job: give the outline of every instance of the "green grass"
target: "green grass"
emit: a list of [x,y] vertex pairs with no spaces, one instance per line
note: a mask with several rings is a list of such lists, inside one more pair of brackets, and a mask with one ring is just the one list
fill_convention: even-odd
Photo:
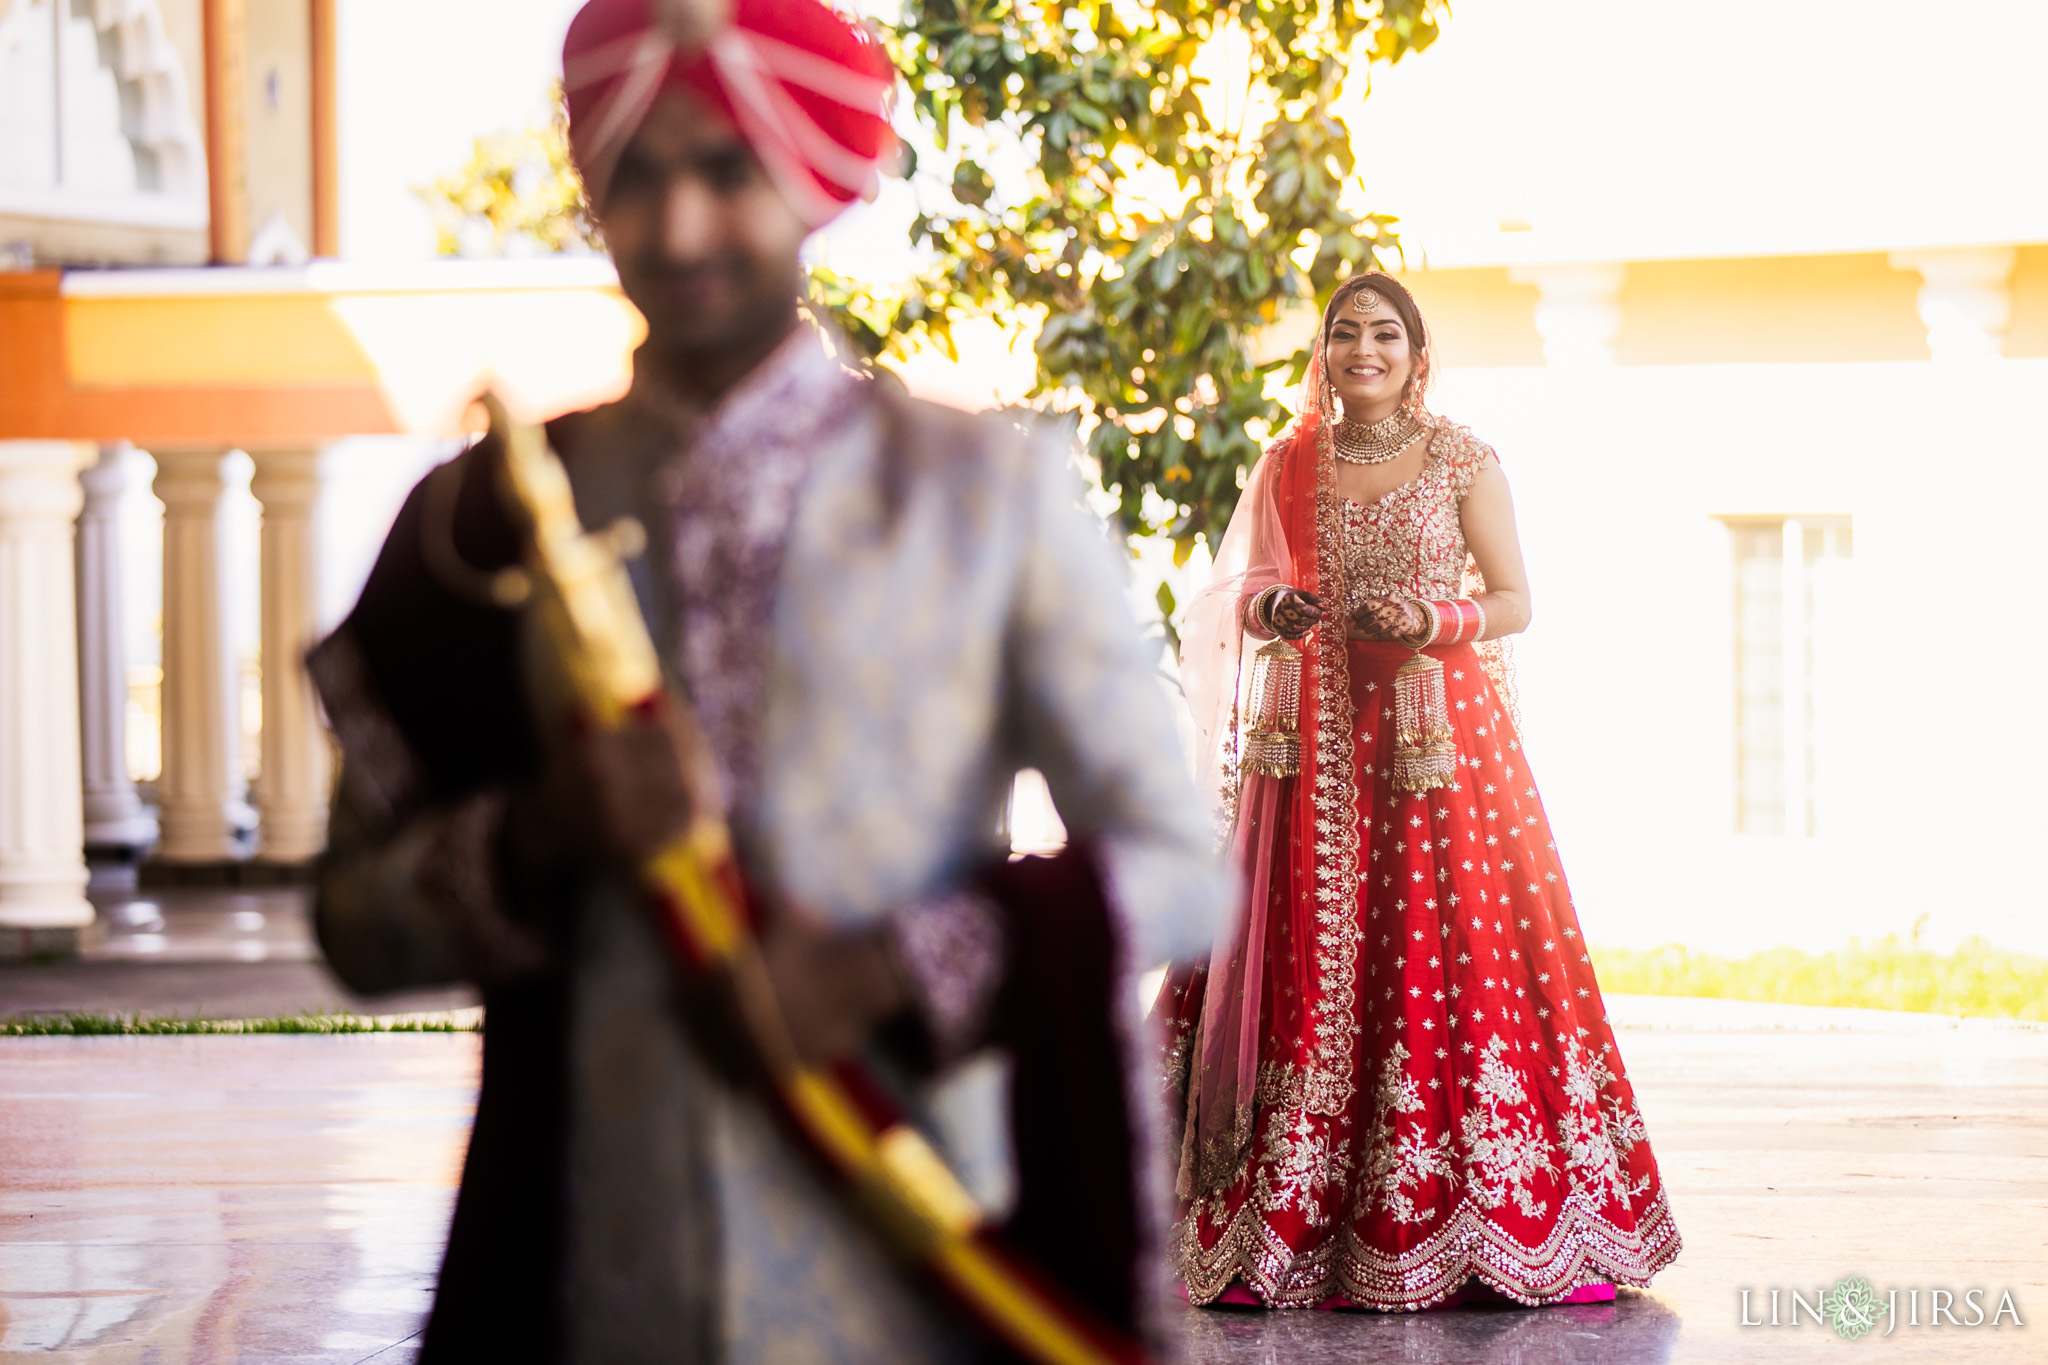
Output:
[[480,1024],[438,1016],[367,1016],[337,1013],[298,1014],[246,1019],[215,1019],[70,1012],[0,1021],[0,1037],[196,1035],[426,1033],[480,1032]]
[[1884,1009],[2030,1021],[2048,1021],[2048,959],[2008,951],[1976,938],[1964,939],[1953,954],[1934,953],[1892,935],[1871,943],[1853,939],[1844,949],[1815,954],[1782,947],[1735,960],[1668,945],[1653,949],[1595,948],[1592,952],[1601,987],[1609,992],[1701,997],[1809,1005]]

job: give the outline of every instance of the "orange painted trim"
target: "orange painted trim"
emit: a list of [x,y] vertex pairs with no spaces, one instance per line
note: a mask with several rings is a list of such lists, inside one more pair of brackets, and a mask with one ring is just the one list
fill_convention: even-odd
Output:
[[404,430],[382,390],[375,385],[199,386],[87,389],[71,385],[65,371],[65,317],[60,271],[0,272],[0,354],[8,358],[7,372],[0,379],[0,439],[130,440],[139,445],[246,447],[297,445],[361,434],[394,434]]
[[74,390],[65,395],[61,425],[64,438],[103,441],[126,439],[147,450],[153,445],[234,448],[296,447],[360,435],[402,434],[403,430],[380,389],[372,387],[275,388],[193,388],[135,389],[94,392]]
[[20,298],[30,299],[55,298],[60,295],[63,273],[60,269],[0,272],[0,300]]
[[310,0],[310,65],[313,256],[331,260],[340,256],[340,215],[339,206],[337,33],[336,0]]
[[205,129],[209,203],[209,253],[214,264],[240,263],[246,255],[248,241],[245,130],[246,28],[245,0],[202,0]]

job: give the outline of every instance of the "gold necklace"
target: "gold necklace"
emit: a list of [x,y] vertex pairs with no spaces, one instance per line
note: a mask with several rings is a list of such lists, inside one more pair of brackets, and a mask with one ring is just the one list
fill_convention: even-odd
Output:
[[1356,423],[1346,415],[1332,426],[1333,453],[1340,459],[1355,464],[1376,464],[1390,461],[1407,448],[1421,432],[1422,426],[1418,419],[1403,410],[1398,410],[1381,421],[1369,424]]

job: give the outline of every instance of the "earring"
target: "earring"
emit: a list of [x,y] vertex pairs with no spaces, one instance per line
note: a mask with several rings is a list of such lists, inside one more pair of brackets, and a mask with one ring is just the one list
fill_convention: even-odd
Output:
[[1417,363],[1404,387],[1400,411],[1411,418],[1422,411],[1422,391],[1428,371],[1428,361],[1426,353]]

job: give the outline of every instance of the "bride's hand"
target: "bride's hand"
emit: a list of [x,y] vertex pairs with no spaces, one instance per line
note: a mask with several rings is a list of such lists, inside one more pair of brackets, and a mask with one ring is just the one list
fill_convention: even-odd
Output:
[[1420,608],[1412,602],[1382,597],[1367,597],[1353,614],[1352,625],[1372,638],[1386,640],[1400,640],[1421,635],[1428,627]]
[[1322,601],[1317,595],[1289,588],[1277,596],[1269,612],[1269,618],[1277,634],[1283,639],[1294,640],[1306,635],[1317,625],[1323,614]]

